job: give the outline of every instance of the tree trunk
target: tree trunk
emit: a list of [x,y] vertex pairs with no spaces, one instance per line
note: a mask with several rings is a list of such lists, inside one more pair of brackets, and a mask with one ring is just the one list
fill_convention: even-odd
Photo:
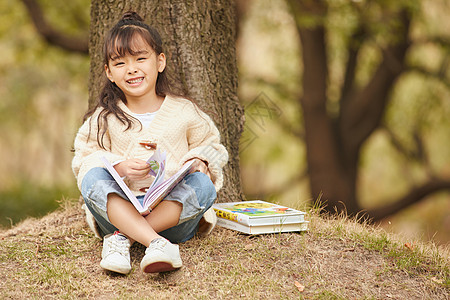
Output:
[[[342,210],[355,211],[357,207],[355,193],[356,161],[344,161],[335,123],[328,115],[326,105],[327,100],[326,91],[327,74],[326,55],[324,39],[324,31],[322,27],[311,29],[299,28],[303,54],[303,84],[304,92],[300,101],[304,116],[305,140],[307,151],[307,162],[312,196],[324,204],[324,208],[329,211]],[[353,163],[353,167],[349,167]]]
[[210,1],[193,0],[189,2],[178,0],[170,0],[156,1],[152,0],[140,1],[125,0],[117,1],[93,0],[91,4],[91,19],[89,52],[91,57],[91,63],[89,87],[89,104],[93,105],[98,95],[98,88],[104,80],[102,56],[102,45],[104,36],[111,26],[117,22],[125,11],[133,10],[139,13],[148,24],[156,28],[162,36],[168,61],[169,72],[182,83],[183,87],[201,107],[206,112],[212,117],[221,133],[221,139],[229,153],[229,161],[224,169],[225,183],[218,196],[218,202],[240,201],[244,199],[240,179],[239,156],[239,141],[243,129],[244,113],[237,97],[237,72],[235,46],[235,11],[234,2],[230,0]]
[[[311,193],[324,209],[332,212],[345,210],[354,211],[358,209],[356,201],[355,185],[356,171],[356,160],[350,162],[343,159],[342,145],[338,133],[338,126],[336,122],[329,114],[327,110],[327,86],[328,74],[327,57],[325,41],[325,31],[322,18],[326,15],[327,7],[325,1],[304,1],[290,0],[290,4],[294,14],[297,18],[297,28],[301,42],[303,69],[303,94],[299,101],[301,105],[305,130],[305,141],[307,152],[307,162]],[[316,18],[314,26],[303,24],[300,19],[303,13]]]

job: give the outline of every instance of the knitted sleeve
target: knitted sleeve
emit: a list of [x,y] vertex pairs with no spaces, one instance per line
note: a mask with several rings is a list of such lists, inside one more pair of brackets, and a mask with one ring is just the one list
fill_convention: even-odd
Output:
[[121,159],[122,157],[107,150],[111,148],[110,139],[107,132],[103,140],[106,150],[100,147],[97,142],[97,118],[98,114],[95,114],[86,120],[77,133],[74,143],[75,154],[72,163],[72,169],[77,181],[78,187],[81,188],[81,183],[84,177],[89,170],[95,167],[104,167],[101,157],[103,156],[111,162]]
[[223,173],[222,169],[228,160],[228,153],[225,147],[220,142],[220,134],[214,123],[208,115],[196,108],[193,109],[196,109],[195,117],[191,121],[187,131],[187,138],[189,146],[189,150],[182,159],[183,162],[194,158],[198,158],[206,162],[207,162],[212,179],[217,191],[223,186]]

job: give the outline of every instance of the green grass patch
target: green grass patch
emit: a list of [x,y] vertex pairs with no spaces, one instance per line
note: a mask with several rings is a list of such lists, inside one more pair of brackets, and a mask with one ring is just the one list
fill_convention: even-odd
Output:
[[373,250],[381,252],[391,245],[391,242],[388,237],[386,233],[382,232],[384,233],[382,233],[378,235],[369,234],[362,238],[361,238],[363,246],[367,249],[369,250]]

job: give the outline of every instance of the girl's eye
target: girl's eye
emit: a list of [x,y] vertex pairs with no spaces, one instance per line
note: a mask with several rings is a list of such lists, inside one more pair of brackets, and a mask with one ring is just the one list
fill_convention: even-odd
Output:
[[136,60],[140,61],[143,61],[147,58],[143,57],[141,57]]
[[116,66],[120,66],[124,64],[123,62],[117,62],[112,65]]

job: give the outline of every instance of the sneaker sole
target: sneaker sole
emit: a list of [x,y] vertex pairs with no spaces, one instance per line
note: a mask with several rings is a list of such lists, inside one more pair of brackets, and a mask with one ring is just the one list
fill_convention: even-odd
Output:
[[105,262],[101,261],[100,264],[101,267],[106,270],[122,274],[127,275],[131,270],[132,269],[126,266],[122,267],[109,265],[108,263],[103,263]]
[[181,263],[180,266],[173,265],[169,263],[165,262],[155,262],[149,264],[143,268],[143,272],[146,273],[155,273],[173,271],[178,269],[181,267]]

